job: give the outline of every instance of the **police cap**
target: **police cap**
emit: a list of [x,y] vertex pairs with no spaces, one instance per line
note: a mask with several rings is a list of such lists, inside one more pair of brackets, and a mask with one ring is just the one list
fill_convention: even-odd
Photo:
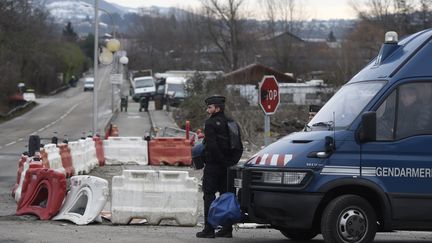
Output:
[[212,96],[211,96],[205,99],[205,101],[206,105],[210,105],[215,104],[221,105],[225,103],[225,97],[220,95],[214,95]]

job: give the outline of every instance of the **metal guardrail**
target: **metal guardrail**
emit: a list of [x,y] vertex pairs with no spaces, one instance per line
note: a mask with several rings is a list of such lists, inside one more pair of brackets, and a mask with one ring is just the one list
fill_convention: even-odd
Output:
[[18,106],[9,111],[10,112],[4,113],[0,113],[0,117],[5,118],[12,116],[14,113],[24,109],[31,105],[35,105],[36,103],[33,101],[28,101],[30,102],[26,102],[24,105]]
[[[162,137],[186,137],[186,130],[180,129],[178,128],[168,127],[163,128]],[[189,137],[194,138],[195,142],[199,141],[198,140],[198,134],[194,132],[189,131]]]
[[69,88],[69,85],[64,85],[50,92],[49,95],[54,95],[66,90]]

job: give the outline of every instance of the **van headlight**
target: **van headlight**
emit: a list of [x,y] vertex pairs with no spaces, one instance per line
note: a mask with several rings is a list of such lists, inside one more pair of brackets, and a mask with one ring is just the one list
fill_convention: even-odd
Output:
[[307,174],[307,172],[296,172],[292,171],[294,172],[262,172],[262,182],[272,184],[279,184],[294,185],[298,185],[302,183]]

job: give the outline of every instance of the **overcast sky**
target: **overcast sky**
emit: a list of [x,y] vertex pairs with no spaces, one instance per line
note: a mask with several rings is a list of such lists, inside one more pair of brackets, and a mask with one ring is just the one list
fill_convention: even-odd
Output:
[[[317,19],[325,19],[340,18],[351,19],[356,18],[355,13],[349,5],[349,0],[298,0],[303,5],[308,19],[316,18]],[[151,6],[171,7],[188,8],[197,8],[201,5],[199,0],[105,0],[108,2],[112,2],[124,6],[136,8],[146,6],[146,7]],[[250,9],[254,14],[259,15],[259,11],[260,7],[259,2],[264,0],[245,0],[246,5],[245,6],[249,11]]]

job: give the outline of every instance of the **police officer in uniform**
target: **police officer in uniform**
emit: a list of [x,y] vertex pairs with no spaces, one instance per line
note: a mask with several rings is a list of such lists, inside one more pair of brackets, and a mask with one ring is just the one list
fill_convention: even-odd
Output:
[[204,229],[196,234],[196,237],[201,238],[208,238],[221,237],[232,238],[232,225],[223,226],[221,230],[215,233],[213,228],[207,221],[210,206],[216,197],[216,191],[223,195],[227,190],[227,168],[224,162],[228,160],[230,152],[229,147],[229,133],[227,125],[228,120],[224,113],[225,97],[216,95],[206,98],[205,102],[207,106],[207,112],[209,116],[205,123],[204,133],[205,155],[205,163],[202,188],[203,190],[205,225]]

